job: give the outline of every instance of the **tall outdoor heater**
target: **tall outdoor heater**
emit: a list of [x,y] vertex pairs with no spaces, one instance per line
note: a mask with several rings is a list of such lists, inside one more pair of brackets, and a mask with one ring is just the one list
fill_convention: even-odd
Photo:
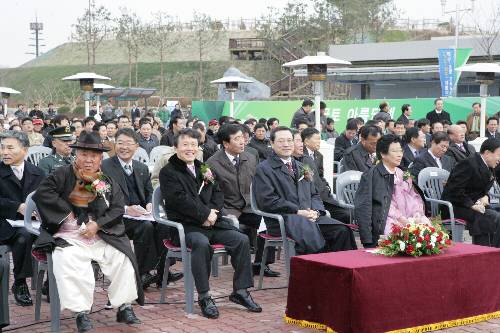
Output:
[[488,85],[495,83],[495,73],[500,73],[500,65],[493,63],[475,63],[477,64],[466,65],[456,69],[459,71],[466,72],[476,72],[476,82],[480,83],[481,110],[480,121],[480,136],[481,138],[485,137],[485,125],[486,107],[488,92]]
[[8,104],[8,100],[11,94],[20,94],[20,92],[11,88],[5,87],[0,87],[0,90],[1,98],[3,102],[4,114],[7,115]]
[[225,88],[225,91],[230,93],[230,109],[229,113],[230,117],[234,117],[234,99],[235,93],[238,89],[240,83],[253,83],[253,81],[239,77],[235,76],[226,76],[228,77],[223,77],[219,79],[211,81],[212,84],[216,84],[221,85]]
[[315,107],[315,126],[318,131],[321,131],[320,116],[320,108],[321,94],[324,81],[326,81],[329,70],[335,67],[344,67],[352,65],[349,61],[338,59],[328,56],[323,52],[318,52],[316,56],[306,56],[300,59],[283,64],[282,66],[288,68],[294,68],[294,75],[301,73],[305,69],[307,72],[308,79],[314,83]]
[[110,85],[99,83],[95,83],[93,86],[93,93],[95,94],[96,98],[96,106],[97,112],[99,112],[100,106],[100,97],[103,93],[103,90],[106,89],[113,89],[114,87]]
[[84,72],[82,73],[78,73],[74,75],[62,78],[62,80],[79,81],[81,90],[84,91],[85,109],[85,116],[88,117],[90,112],[90,104],[91,94],[89,94],[93,91],[94,85],[94,80],[110,80],[109,77],[102,76],[95,73]]

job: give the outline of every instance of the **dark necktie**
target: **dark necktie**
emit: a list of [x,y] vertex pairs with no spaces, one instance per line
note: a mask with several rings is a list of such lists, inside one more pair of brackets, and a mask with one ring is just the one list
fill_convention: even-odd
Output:
[[237,168],[235,169],[239,169],[240,162],[239,157],[240,156],[236,156],[233,160],[233,165]]
[[128,177],[129,176],[131,175],[133,171],[131,166],[128,164],[127,163],[124,167],[125,173],[126,173]]
[[287,162],[286,165],[289,173],[293,178],[294,176],[294,172],[293,167],[291,162]]

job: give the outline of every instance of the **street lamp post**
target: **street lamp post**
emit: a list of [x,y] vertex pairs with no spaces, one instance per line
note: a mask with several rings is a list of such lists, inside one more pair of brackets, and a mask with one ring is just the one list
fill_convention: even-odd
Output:
[[110,85],[99,83],[95,83],[93,86],[93,93],[95,94],[96,98],[96,105],[97,113],[99,112],[100,108],[100,97],[102,94],[104,89],[113,89],[114,87]]
[[226,76],[228,77],[223,77],[219,79],[211,81],[212,84],[224,85],[225,89],[226,92],[230,93],[230,108],[229,113],[230,117],[234,118],[234,101],[235,93],[238,89],[240,83],[253,83],[253,81],[239,77],[235,76]]
[[4,114],[7,115],[8,105],[8,100],[11,94],[20,94],[20,92],[11,88],[7,87],[0,87],[0,90],[1,98],[3,102]]
[[[460,8],[460,1],[456,0],[456,6],[455,10],[446,11],[446,4],[447,0],[441,0],[442,11],[443,15],[450,14],[455,14],[455,41],[454,45],[455,51],[455,67],[456,65],[459,40],[460,18],[461,20],[460,13],[470,12],[474,12],[474,0],[470,0],[471,4],[471,8]],[[453,96],[457,96],[457,87],[456,84],[453,88]]]
[[301,71],[305,68],[307,72],[307,75],[310,81],[313,81],[314,85],[315,103],[315,128],[321,132],[320,113],[320,107],[321,95],[324,81],[327,79],[329,69],[336,67],[345,67],[351,65],[349,61],[333,58],[327,55],[323,52],[318,52],[316,56],[307,56],[300,59],[283,64],[282,66],[285,67],[294,69],[294,75],[299,76]]
[[84,91],[85,109],[85,116],[88,117],[90,112],[90,104],[91,94],[90,94],[93,90],[94,86],[94,82],[96,79],[101,80],[109,80],[111,78],[100,75],[94,73],[84,72],[82,73],[78,73],[74,75],[62,78],[62,80],[74,81],[79,81],[80,83],[81,90]]
[[481,138],[485,137],[485,127],[486,107],[488,92],[488,85],[494,84],[495,78],[495,73],[500,73],[500,65],[493,63],[478,63],[470,65],[466,65],[456,69],[463,72],[476,72],[476,81],[480,83],[481,110],[480,121],[480,136]]

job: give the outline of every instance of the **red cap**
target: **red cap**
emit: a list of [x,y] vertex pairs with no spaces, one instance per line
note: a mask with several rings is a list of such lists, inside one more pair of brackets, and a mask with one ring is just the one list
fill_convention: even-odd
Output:
[[38,125],[36,124],[40,125],[43,125],[43,120],[41,119],[35,118],[37,119],[33,119],[32,123],[34,124],[32,125]]
[[218,121],[215,119],[213,119],[209,121],[209,126],[211,126],[218,125]]

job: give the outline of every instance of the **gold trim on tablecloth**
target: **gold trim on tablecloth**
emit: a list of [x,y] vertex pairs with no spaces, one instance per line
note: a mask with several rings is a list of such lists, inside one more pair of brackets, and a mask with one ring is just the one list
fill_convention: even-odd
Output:
[[[468,325],[497,318],[500,318],[500,311],[459,319],[447,321],[431,324],[414,327],[390,331],[385,333],[417,333],[428,332],[441,329],[454,327]],[[329,333],[338,333],[327,326],[323,324],[303,320],[299,320],[295,319],[285,316],[284,319],[286,323],[290,324],[294,324],[302,327],[323,330]]]

